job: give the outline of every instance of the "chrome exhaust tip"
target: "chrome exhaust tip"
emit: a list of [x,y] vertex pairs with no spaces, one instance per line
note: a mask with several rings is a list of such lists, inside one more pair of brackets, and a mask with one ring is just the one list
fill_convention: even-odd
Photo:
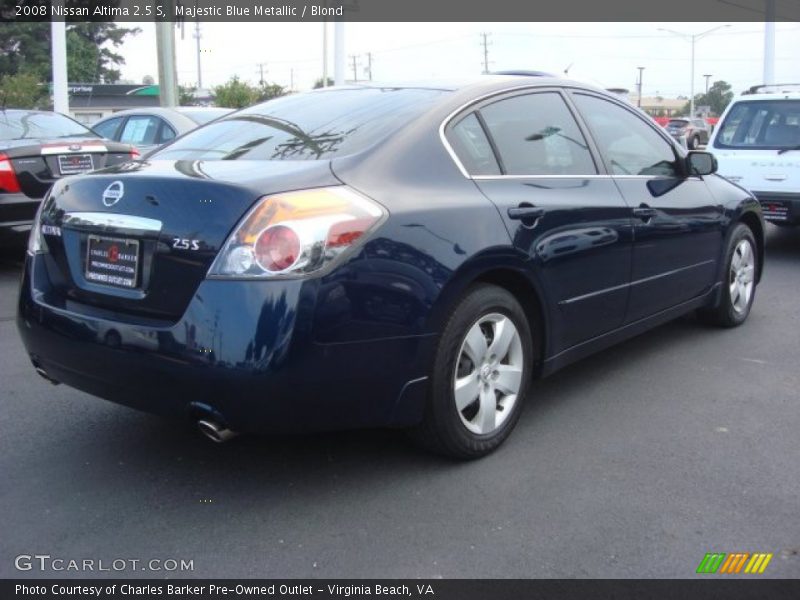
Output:
[[215,421],[203,419],[197,421],[198,430],[206,437],[216,443],[223,443],[228,441],[239,435],[238,432],[233,431],[224,427]]
[[47,373],[41,366],[35,365],[34,367],[37,374],[39,375],[53,385],[58,385],[61,383],[47,374]]

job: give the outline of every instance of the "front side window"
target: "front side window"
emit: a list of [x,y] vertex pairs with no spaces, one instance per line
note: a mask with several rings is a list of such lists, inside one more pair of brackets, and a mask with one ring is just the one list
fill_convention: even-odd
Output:
[[588,175],[597,173],[589,148],[573,117],[560,94],[553,92],[544,92],[511,97],[493,103],[479,109],[500,156],[505,174],[512,175]]
[[588,124],[604,158],[607,162],[612,173],[616,175],[678,176],[680,172],[673,147],[649,125],[630,111],[607,100],[583,94],[574,94],[574,100],[582,115]]
[[128,118],[120,135],[120,141],[124,143],[136,145],[151,145],[156,143],[156,138],[160,124],[160,120],[154,117],[146,116],[132,116]]
[[733,106],[719,126],[719,132],[713,145],[718,148],[747,149],[776,149],[800,146],[800,100],[762,100],[741,102]]

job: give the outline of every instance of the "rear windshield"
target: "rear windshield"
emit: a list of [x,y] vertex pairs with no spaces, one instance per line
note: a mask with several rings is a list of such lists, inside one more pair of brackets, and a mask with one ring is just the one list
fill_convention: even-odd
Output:
[[187,117],[196,123],[201,124],[205,124],[209,122],[232,112],[231,109],[222,108],[216,109],[211,108],[207,109],[199,109],[195,110],[189,109],[184,109],[180,110],[181,114]]
[[688,120],[678,119],[673,119],[673,120],[668,121],[667,126],[678,127],[683,127],[687,125],[688,125],[689,121]]
[[720,148],[746,148],[778,149],[800,145],[800,100],[764,100],[741,102],[733,106],[721,124],[714,145]]
[[285,96],[241,111],[189,133],[163,149],[151,155],[149,159],[192,160],[307,160],[324,159],[360,151],[399,129],[423,112],[448,92],[428,89],[396,89],[360,88],[356,89],[326,91]]
[[67,137],[98,137],[93,132],[72,119],[56,113],[7,111],[0,111],[0,140],[29,139],[47,139]]

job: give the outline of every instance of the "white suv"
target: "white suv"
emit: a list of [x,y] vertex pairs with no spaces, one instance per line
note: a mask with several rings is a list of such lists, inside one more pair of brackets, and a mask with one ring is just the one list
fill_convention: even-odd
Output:
[[733,101],[726,109],[712,135],[707,149],[717,157],[721,175],[751,191],[761,203],[765,219],[780,225],[800,225],[800,84],[755,85]]

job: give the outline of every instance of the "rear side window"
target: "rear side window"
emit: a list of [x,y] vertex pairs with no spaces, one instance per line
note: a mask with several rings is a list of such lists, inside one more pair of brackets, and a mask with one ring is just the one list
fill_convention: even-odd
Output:
[[472,175],[497,175],[501,173],[489,141],[475,113],[472,113],[462,119],[452,127],[448,136],[455,151],[468,173]]
[[235,113],[189,133],[149,158],[154,159],[187,160],[305,160],[326,159],[363,150],[406,126],[450,92],[442,90],[406,88],[364,88],[323,91],[285,96]]
[[96,125],[93,128],[96,133],[105,138],[113,140],[116,139],[115,135],[124,117],[117,117]]
[[479,109],[500,155],[505,174],[512,175],[581,175],[596,174],[597,170],[586,142],[566,104],[558,93],[546,92],[512,97],[498,101]]
[[630,111],[612,102],[592,96],[575,93],[574,98],[577,105],[613,174],[618,175],[677,176],[679,172],[676,155],[671,145],[650,125]]
[[800,100],[765,100],[735,103],[720,126],[713,146],[721,148],[746,148],[777,149],[800,145]]

